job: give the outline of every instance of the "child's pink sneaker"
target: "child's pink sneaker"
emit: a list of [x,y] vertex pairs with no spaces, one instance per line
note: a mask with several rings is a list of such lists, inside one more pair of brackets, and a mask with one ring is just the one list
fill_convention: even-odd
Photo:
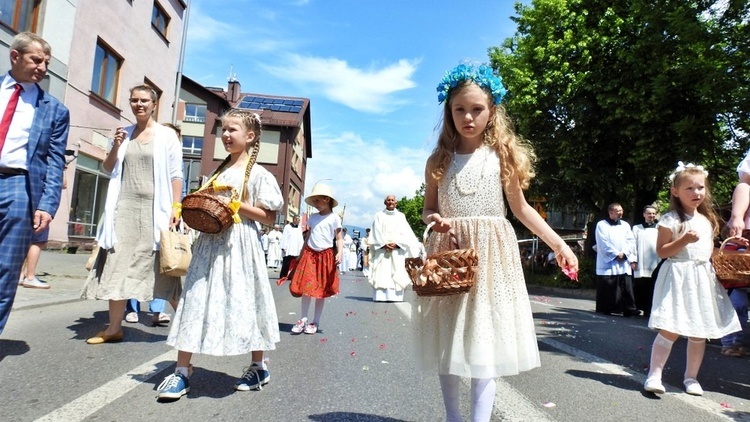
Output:
[[307,334],[315,334],[318,330],[317,324],[313,323],[310,323],[305,327],[304,332]]
[[303,332],[304,330],[306,333],[307,325],[307,319],[306,317],[299,320],[298,320],[296,324],[291,328],[291,332],[295,334],[299,334]]

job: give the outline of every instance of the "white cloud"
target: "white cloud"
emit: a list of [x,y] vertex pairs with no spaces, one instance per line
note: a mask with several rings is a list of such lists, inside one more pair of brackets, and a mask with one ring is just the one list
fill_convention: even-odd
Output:
[[388,146],[383,140],[364,140],[358,135],[348,132],[333,136],[315,133],[316,139],[312,157],[308,162],[306,181],[306,195],[310,192],[316,182],[325,179],[332,179],[321,182],[331,186],[339,203],[338,212],[346,205],[344,224],[362,227],[370,227],[375,213],[383,209],[383,199],[389,194],[394,194],[397,198],[412,197],[423,181],[424,165],[429,153],[426,149]]
[[405,102],[394,97],[395,93],[415,87],[416,84],[413,79],[419,60],[402,59],[397,62],[381,68],[361,69],[350,66],[347,61],[334,58],[327,58],[287,54],[283,58],[281,63],[265,66],[269,74],[284,79],[305,89],[322,95],[334,102],[342,104],[355,110],[373,113],[384,113],[393,110],[393,106]]

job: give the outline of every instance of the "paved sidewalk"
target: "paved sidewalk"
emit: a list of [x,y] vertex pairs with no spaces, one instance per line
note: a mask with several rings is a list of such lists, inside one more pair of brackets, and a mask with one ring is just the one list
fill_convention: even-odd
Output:
[[56,303],[63,303],[80,300],[80,294],[87,272],[85,265],[90,255],[90,251],[80,251],[76,254],[70,254],[60,251],[45,251],[42,254],[38,265],[37,278],[50,283],[51,289],[38,289],[18,287],[13,309],[31,308]]

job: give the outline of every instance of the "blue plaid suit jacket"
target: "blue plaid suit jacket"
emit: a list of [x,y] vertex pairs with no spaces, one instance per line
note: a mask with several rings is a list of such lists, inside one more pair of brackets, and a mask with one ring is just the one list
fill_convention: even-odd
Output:
[[29,173],[29,182],[31,190],[31,211],[42,210],[54,216],[59,206],[61,195],[65,160],[64,156],[68,137],[70,116],[67,108],[58,100],[38,86],[38,96],[36,101],[34,118],[29,134],[27,154],[27,169]]

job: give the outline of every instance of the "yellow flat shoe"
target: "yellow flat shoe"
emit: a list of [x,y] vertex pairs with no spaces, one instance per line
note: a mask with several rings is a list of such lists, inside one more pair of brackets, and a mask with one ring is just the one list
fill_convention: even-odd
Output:
[[104,331],[98,332],[95,336],[88,339],[85,341],[89,344],[99,344],[111,342],[120,342],[123,338],[123,331],[121,330],[113,335],[106,335]]

